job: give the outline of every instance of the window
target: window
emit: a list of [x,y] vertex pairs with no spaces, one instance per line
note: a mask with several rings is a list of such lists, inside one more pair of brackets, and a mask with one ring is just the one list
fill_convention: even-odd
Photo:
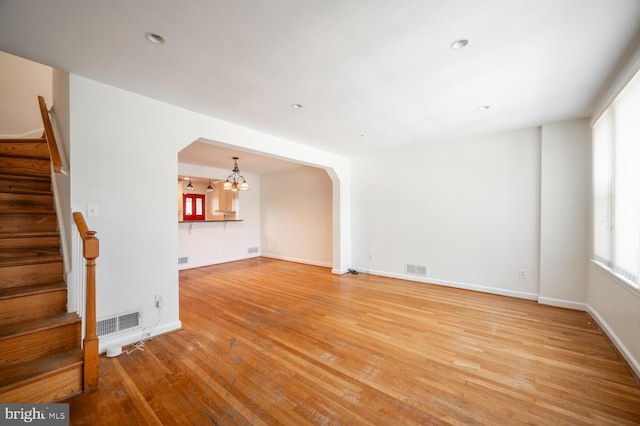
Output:
[[631,80],[594,124],[593,129],[593,215],[594,237],[594,258],[618,276],[636,288],[640,288],[640,104],[640,71]]

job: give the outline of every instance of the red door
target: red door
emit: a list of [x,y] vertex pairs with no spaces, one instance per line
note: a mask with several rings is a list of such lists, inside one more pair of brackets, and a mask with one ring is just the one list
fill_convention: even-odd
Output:
[[183,194],[183,221],[205,220],[205,196],[201,194]]

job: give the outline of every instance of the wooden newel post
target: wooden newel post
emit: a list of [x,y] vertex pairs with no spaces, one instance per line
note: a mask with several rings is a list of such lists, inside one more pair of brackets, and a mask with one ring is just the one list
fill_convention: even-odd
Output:
[[96,290],[95,269],[96,263],[95,259],[99,256],[99,240],[95,237],[96,231],[86,231],[86,236],[83,240],[83,255],[86,259],[86,294],[85,315],[86,319],[85,324],[85,337],[83,341],[84,355],[84,392],[98,387],[99,378],[98,359],[98,354],[99,348],[96,327]]

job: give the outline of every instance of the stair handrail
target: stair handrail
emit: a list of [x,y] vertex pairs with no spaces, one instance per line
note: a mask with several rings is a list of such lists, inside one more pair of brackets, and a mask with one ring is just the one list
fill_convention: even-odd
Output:
[[56,173],[63,173],[63,165],[57,144],[53,129],[44,97],[38,96],[39,107],[44,127],[44,136],[47,142],[53,167]]
[[95,260],[99,255],[99,239],[95,237],[96,231],[89,230],[85,220],[81,212],[74,212],[73,216],[83,243],[83,256],[86,260],[86,290],[85,294],[86,298],[85,309],[85,336],[83,340],[84,360],[84,383],[83,387],[85,392],[92,389],[97,388],[99,379],[98,360],[99,348],[96,327],[96,302],[95,279],[95,268],[96,264]]

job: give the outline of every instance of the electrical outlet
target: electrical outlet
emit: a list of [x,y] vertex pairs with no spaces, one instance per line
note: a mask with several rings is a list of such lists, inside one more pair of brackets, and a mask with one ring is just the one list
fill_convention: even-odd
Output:
[[527,279],[527,273],[526,269],[520,269],[519,272],[519,278],[522,279]]
[[156,295],[155,298],[155,307],[158,308],[162,308],[164,305],[164,299],[162,295]]

